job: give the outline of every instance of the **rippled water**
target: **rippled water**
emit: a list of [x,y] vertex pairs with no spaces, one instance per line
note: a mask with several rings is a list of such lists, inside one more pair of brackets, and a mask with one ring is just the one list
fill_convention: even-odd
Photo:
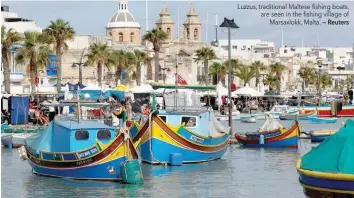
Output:
[[[299,198],[304,197],[302,190],[298,182],[298,176],[295,168],[296,163],[300,156],[316,145],[309,144],[309,140],[300,140],[300,150],[278,149],[255,149],[243,148],[237,145],[231,145],[222,159],[210,162],[195,164],[189,164],[178,167],[142,165],[145,183],[142,185],[127,185],[109,182],[80,181],[45,177],[39,176],[32,174],[28,162],[20,160],[16,149],[10,150],[6,148],[2,148],[1,153],[1,182],[2,186],[1,193],[1,197],[14,197],[19,198],[23,197],[36,198],[63,197],[65,196],[76,197],[156,197],[266,197],[272,198],[276,197]],[[304,131],[320,129],[336,129],[340,128],[341,120],[335,124],[308,124],[307,121],[300,121]],[[263,122],[259,120],[257,124],[245,124],[237,122],[234,123],[234,131],[250,131],[255,130],[260,127]],[[290,126],[291,122],[281,122],[285,127]]]

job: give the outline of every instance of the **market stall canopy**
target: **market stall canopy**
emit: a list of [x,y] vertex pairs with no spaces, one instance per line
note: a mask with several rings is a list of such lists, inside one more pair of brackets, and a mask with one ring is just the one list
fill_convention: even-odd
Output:
[[122,84],[120,85],[118,85],[118,86],[114,88],[114,90],[124,92],[130,91],[130,89],[126,86]]
[[263,95],[262,93],[257,91],[254,89],[248,86],[250,85],[246,84],[246,86],[238,89],[236,91],[232,92],[232,95],[233,97],[238,96],[245,96],[258,97]]
[[[185,89],[202,90],[216,90],[216,86],[207,86],[191,85],[179,85],[178,84],[177,89]],[[155,89],[161,89],[159,88],[168,89],[175,89],[176,87],[175,85],[169,84],[151,84],[152,88]]]
[[140,86],[134,87],[130,90],[134,93],[150,93],[154,92],[154,90],[151,85],[144,85]]

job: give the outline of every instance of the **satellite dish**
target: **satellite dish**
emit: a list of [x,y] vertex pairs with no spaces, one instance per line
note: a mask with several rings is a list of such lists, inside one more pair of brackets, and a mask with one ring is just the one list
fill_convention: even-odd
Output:
[[67,96],[67,98],[68,100],[72,100],[74,96],[72,93],[69,93]]
[[84,96],[85,99],[88,100],[90,99],[90,94],[86,93]]

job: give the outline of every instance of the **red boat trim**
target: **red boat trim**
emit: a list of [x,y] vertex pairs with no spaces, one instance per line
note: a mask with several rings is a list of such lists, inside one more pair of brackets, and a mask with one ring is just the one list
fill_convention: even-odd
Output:
[[145,133],[149,127],[149,120],[147,120],[143,125],[138,132],[132,139],[133,143],[137,142]]

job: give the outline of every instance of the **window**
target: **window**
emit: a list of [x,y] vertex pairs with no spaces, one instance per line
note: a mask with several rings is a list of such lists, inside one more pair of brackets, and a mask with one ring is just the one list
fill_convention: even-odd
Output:
[[89,132],[87,130],[79,129],[81,130],[77,130],[75,133],[75,139],[78,140],[88,140],[89,138]]
[[196,29],[198,28],[194,29],[194,40],[198,40],[198,29]]
[[185,127],[195,127],[196,125],[196,117],[182,117],[181,124],[185,123]]
[[99,130],[97,133],[97,139],[100,140],[107,140],[111,139],[111,133],[110,131],[106,129],[101,129],[103,130]]
[[233,45],[235,46],[232,46],[232,49],[237,49],[237,45]]
[[109,32],[109,36],[112,36],[112,32]]
[[166,123],[167,123],[166,120],[167,122],[167,118],[168,117],[164,116],[159,115],[159,116],[161,119],[162,120]]
[[119,42],[123,42],[123,33],[120,32],[119,35]]
[[171,39],[171,29],[169,28],[167,28],[167,34],[169,39]]
[[187,35],[187,39],[190,39],[190,35],[189,28],[186,28]]
[[130,35],[130,42],[134,42],[134,34],[133,31]]

